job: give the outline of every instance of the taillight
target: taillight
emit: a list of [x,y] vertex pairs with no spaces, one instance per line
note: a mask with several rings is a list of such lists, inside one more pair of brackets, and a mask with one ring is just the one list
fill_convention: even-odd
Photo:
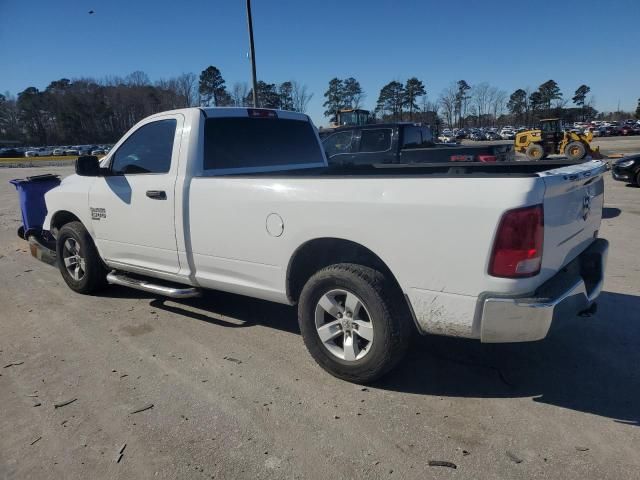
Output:
[[266,109],[262,109],[250,108],[248,109],[247,109],[249,117],[256,118],[277,118],[277,112],[273,110]]
[[544,223],[543,209],[542,204],[530,207],[520,208],[508,211],[504,214],[500,222],[494,244],[489,270],[489,274],[493,276],[511,278],[528,277],[536,275],[540,272],[543,251]]
[[495,162],[497,161],[497,157],[494,155],[478,155],[478,160],[483,163],[490,163]]

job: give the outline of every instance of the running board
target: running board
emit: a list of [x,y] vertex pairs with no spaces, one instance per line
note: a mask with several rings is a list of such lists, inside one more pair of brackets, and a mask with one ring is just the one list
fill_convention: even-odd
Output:
[[139,279],[135,279],[119,273],[111,272],[106,277],[108,284],[120,285],[154,294],[175,298],[189,298],[201,296],[201,293],[199,289],[192,287],[188,287],[180,288],[150,283],[149,281]]

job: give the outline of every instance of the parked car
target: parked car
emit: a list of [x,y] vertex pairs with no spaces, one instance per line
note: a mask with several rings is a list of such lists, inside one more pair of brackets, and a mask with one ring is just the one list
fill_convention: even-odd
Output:
[[619,159],[613,162],[611,168],[613,179],[635,185],[640,187],[640,154],[637,154]]
[[25,157],[39,157],[50,156],[52,155],[52,151],[53,150],[48,147],[38,147],[40,148],[30,149],[25,152]]
[[64,151],[64,155],[69,156],[76,156],[80,155],[79,151],[79,147],[78,147],[73,146],[68,148]]
[[456,140],[454,135],[450,132],[448,133],[444,133],[444,132],[439,135],[438,134],[437,140],[442,143],[455,143]]
[[[84,157],[76,163],[76,173],[45,195],[47,212],[43,227],[54,235],[62,278],[73,291],[90,295],[108,282],[181,299],[210,288],[297,306],[300,331],[311,356],[329,373],[353,382],[368,383],[388,372],[402,359],[412,335],[424,333],[473,338],[486,342],[519,342],[545,338],[552,324],[591,307],[601,291],[608,243],[596,237],[602,220],[604,162],[594,161],[573,165],[566,162],[522,162],[503,170],[499,164],[454,165],[452,174],[441,166],[329,167],[316,131],[307,115],[276,110],[193,108],[155,114],[135,125],[100,163],[93,157]],[[567,177],[589,178],[589,182],[567,181]],[[371,136],[372,145],[377,148],[378,136]]]
[[92,150],[96,148],[96,146],[92,145],[81,145],[77,147],[78,149],[79,155],[90,155]]
[[515,138],[515,131],[510,129],[502,129],[500,133],[500,137],[504,140],[514,140]]
[[407,123],[389,123],[358,126],[339,127],[332,135],[325,137],[322,141],[330,165],[350,165],[444,163],[455,161],[508,161],[514,158],[514,145],[480,146],[435,143],[431,129],[427,125]]
[[468,130],[464,129],[461,129],[457,131],[455,135],[456,140],[460,140],[465,139],[469,136],[470,132]]
[[57,147],[53,150],[52,154],[55,156],[64,156],[65,154],[65,149],[69,147]]
[[486,138],[484,133],[479,131],[475,131],[470,134],[469,137],[470,140],[479,141],[485,140],[485,138]]
[[500,134],[499,134],[495,131],[489,131],[485,133],[485,139],[489,141],[500,140],[502,140],[502,138]]
[[19,158],[24,156],[24,153],[18,149],[14,148],[2,148],[4,149],[0,149],[0,158]]
[[98,148],[96,149],[91,151],[91,155],[103,155],[106,153],[104,149],[100,148]]
[[624,136],[634,135],[636,134],[635,127],[634,125],[628,124],[624,124],[620,129],[620,134]]

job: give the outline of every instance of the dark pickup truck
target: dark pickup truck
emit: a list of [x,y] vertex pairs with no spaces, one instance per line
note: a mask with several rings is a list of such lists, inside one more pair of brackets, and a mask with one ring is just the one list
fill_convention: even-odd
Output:
[[434,136],[429,126],[415,123],[389,123],[357,126],[349,126],[337,128],[331,134],[324,137],[322,141],[330,165],[414,164],[421,163],[470,162],[501,162],[514,160],[514,144],[474,146],[436,143]]

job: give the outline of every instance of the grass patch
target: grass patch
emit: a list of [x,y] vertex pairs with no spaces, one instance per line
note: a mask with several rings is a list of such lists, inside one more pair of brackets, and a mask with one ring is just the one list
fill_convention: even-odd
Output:
[[[65,161],[63,160],[75,161],[78,157],[76,154],[71,156],[57,156],[35,157],[26,157],[4,158],[0,158],[0,163],[32,163],[52,161]],[[104,155],[98,155],[98,158],[102,158]]]
[[48,156],[46,157],[27,157],[5,158],[0,158],[0,162],[8,163],[25,162],[53,161],[64,160],[76,160],[79,156]]

